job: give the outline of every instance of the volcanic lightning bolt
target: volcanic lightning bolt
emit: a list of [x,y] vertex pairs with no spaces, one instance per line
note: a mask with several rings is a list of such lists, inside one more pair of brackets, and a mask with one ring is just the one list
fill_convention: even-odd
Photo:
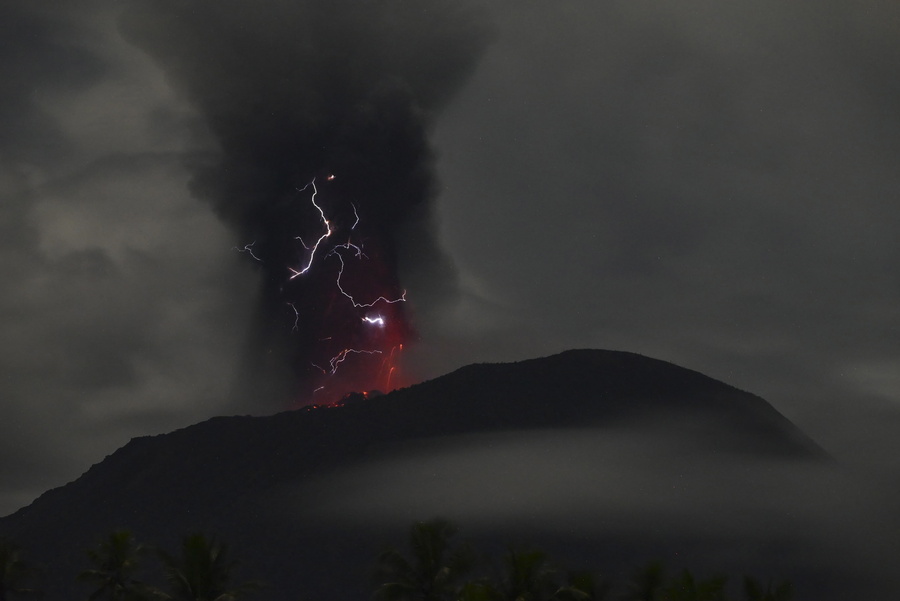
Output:
[[336,284],[341,293],[350,300],[354,307],[359,308],[368,308],[372,307],[380,302],[391,304],[406,301],[406,290],[398,297],[393,299],[389,299],[383,296],[380,296],[371,302],[367,303],[357,302],[354,297],[345,290],[341,284],[341,278],[343,274],[345,266],[343,259],[339,253],[332,252],[339,260],[341,264],[336,281]]
[[[322,209],[316,202],[316,196],[318,191],[315,185],[315,178],[308,184],[297,191],[301,193],[311,186],[313,190],[311,197],[311,203],[318,211],[322,221],[325,226],[325,232],[316,242],[311,249],[307,265],[298,271],[289,267],[288,268],[291,273],[290,279],[293,279],[307,272],[311,268],[316,252],[323,241],[333,233],[331,226]],[[300,237],[294,238],[300,240],[304,247],[307,247]],[[333,174],[327,178],[330,181],[334,179]]]
[[245,245],[241,248],[235,247],[232,248],[242,253],[248,253],[250,257],[251,257],[258,262],[262,262],[262,260],[254,254],[253,249],[254,244],[255,246],[255,241]]
[[293,325],[292,330],[294,332],[298,331],[299,325],[300,314],[296,307],[293,303],[288,302],[287,304],[293,311],[295,316]]
[[[285,327],[295,336],[314,333],[318,350],[308,359],[314,386],[310,393],[317,398],[340,396],[351,386],[389,389],[395,380],[397,354],[409,332],[402,313],[392,307],[406,301],[406,290],[390,295],[386,292],[397,285],[391,281],[386,282],[378,259],[380,252],[376,244],[374,258],[364,251],[365,245],[372,242],[364,237],[365,223],[357,203],[318,195],[320,191],[314,177],[307,185],[295,189],[300,198],[294,202],[308,203],[310,220],[304,220],[310,230],[315,222],[319,230],[312,245],[304,243],[304,233],[310,241],[309,232],[293,232],[285,241],[294,240],[301,254],[294,266],[285,266],[288,272],[280,289],[288,310]],[[253,251],[254,242],[239,250],[260,261]],[[309,324],[309,313],[327,317]],[[378,313],[360,313],[376,306],[382,307]],[[342,243],[331,242],[342,232],[345,236]],[[318,298],[308,297],[309,290],[317,291]],[[335,176],[324,177],[324,183],[334,182]],[[358,326],[351,326],[351,315]],[[373,363],[374,355],[383,357]],[[303,230],[303,221],[296,228]]]
[[383,352],[379,350],[371,350],[349,349],[349,348],[343,350],[337,355],[330,360],[331,372],[333,374],[337,372],[338,367],[346,358],[350,354],[380,354]]

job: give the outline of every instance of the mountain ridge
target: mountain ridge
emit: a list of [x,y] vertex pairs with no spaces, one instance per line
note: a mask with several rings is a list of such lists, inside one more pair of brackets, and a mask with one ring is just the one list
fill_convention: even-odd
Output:
[[[293,429],[307,438],[294,444],[311,449],[329,442],[322,439],[324,433],[345,416],[397,416],[398,421],[376,424],[369,420],[354,420],[349,426],[344,454],[351,454],[372,443],[493,430],[596,425],[622,419],[639,419],[649,413],[660,419],[670,412],[725,411],[720,395],[731,394],[729,401],[752,406],[755,431],[770,426],[765,435],[780,433],[787,436],[771,451],[824,459],[828,455],[764,399],[693,370],[634,353],[579,349],[541,358],[504,363],[479,363],[466,365],[444,375],[391,393],[344,405],[292,410],[265,416],[218,416],[166,433],[136,437],[92,467],[74,481],[46,492],[33,502],[42,504],[41,498],[83,479],[94,480],[104,463],[119,464],[136,457],[148,455],[147,450],[159,441],[196,443],[195,435],[215,428],[217,446],[235,447],[259,444],[277,457],[285,451],[271,445],[273,429],[280,433]],[[583,392],[586,384],[596,387],[596,397],[580,402],[546,403],[547,395]],[[426,418],[410,422],[398,418],[416,410],[431,409]],[[603,368],[607,381],[592,382],[594,375],[586,370],[587,366]],[[535,379],[553,386],[534,386]],[[322,462],[327,466],[329,455],[321,455]],[[614,404],[608,402],[613,395],[619,395]],[[478,384],[491,381],[491,388]],[[638,406],[621,403],[624,399]]]
[[[420,384],[342,406],[302,409],[265,416],[218,416],[168,433],[134,438],[72,482],[43,494],[31,504],[0,520],[0,533],[33,542],[42,560],[75,572],[82,552],[98,535],[123,526],[162,543],[172,544],[179,534],[200,529],[216,530],[233,540],[253,541],[269,518],[256,512],[288,483],[305,481],[379,458],[389,450],[416,440],[443,439],[463,434],[580,428],[604,428],[615,424],[662,425],[708,454],[743,454],[787,460],[824,461],[828,455],[763,399],[698,372],[633,353],[583,349],[511,363],[473,364]],[[297,525],[298,540],[322,528],[320,524]],[[65,582],[47,596],[71,594]],[[280,539],[275,547],[292,549],[292,538]],[[282,536],[277,525],[268,524],[273,537]],[[317,534],[322,541],[332,540],[324,534]],[[682,424],[701,424],[685,430]]]

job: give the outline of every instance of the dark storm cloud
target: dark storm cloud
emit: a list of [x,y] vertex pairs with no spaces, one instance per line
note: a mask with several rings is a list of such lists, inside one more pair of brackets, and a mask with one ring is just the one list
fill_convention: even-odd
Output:
[[41,16],[34,8],[14,3],[5,3],[0,10],[0,114],[0,185],[3,201],[0,205],[0,248],[22,251],[34,242],[34,232],[26,217],[29,195],[27,174],[18,167],[23,163],[48,164],[65,153],[66,140],[55,120],[33,100],[35,92],[40,89],[65,87],[65,82],[82,87],[81,77],[97,77],[102,71],[101,65],[92,57],[59,39],[59,24]]
[[[322,195],[333,203],[328,216],[338,227],[360,217],[354,240],[383,265],[386,289],[374,288],[371,297],[397,298],[403,288],[411,287],[423,312],[441,296],[453,292],[453,271],[434,240],[430,201],[435,197],[434,154],[427,138],[437,113],[466,78],[487,43],[486,29],[471,11],[450,2],[272,2],[250,5],[244,2],[199,2],[150,1],[133,3],[122,20],[122,31],[163,65],[171,82],[187,96],[204,118],[222,154],[194,167],[193,192],[211,203],[219,215],[235,229],[242,245],[252,243],[263,281],[258,334],[249,354],[259,356],[289,347],[284,359],[298,382],[287,385],[294,398],[310,396],[320,366],[339,350],[358,343],[361,320],[334,313],[335,275],[321,275],[318,264],[304,277],[289,281],[289,268],[305,261],[296,236],[313,241],[321,235],[321,220],[297,192],[317,175],[323,188],[328,174],[338,174]],[[346,241],[351,229],[345,226],[341,241],[328,241],[319,258]],[[388,321],[386,328],[396,327],[391,344],[405,343],[408,335]],[[405,320],[402,306],[390,307],[396,322]],[[336,347],[326,356],[317,348],[329,345]],[[410,282],[399,282],[398,268]],[[288,303],[299,313],[298,317],[285,308]],[[268,372],[257,381],[273,380]]]
[[36,8],[25,3],[9,2],[0,7],[0,37],[3,41],[0,53],[0,96],[0,128],[4,133],[0,142],[0,158],[5,161],[14,160],[26,160],[44,163],[65,154],[67,141],[58,128],[55,120],[33,102],[34,93],[39,90],[82,88],[99,79],[104,74],[104,64],[68,36],[70,25],[64,19],[54,15],[51,7]]
[[0,480],[0,513],[12,512],[48,488],[68,481],[135,435],[185,425],[228,406],[237,342],[245,333],[239,318],[254,296],[246,290],[252,275],[233,271],[231,242],[213,216],[186,193],[187,178],[183,166],[189,118],[145,58],[115,35],[116,3],[92,1],[57,3],[5,3],[0,10],[0,87],[0,280],[0,340],[0,398]]
[[38,195],[33,186],[34,172],[60,159],[70,149],[57,121],[34,100],[39,91],[83,87],[102,73],[102,63],[66,40],[64,25],[23,4],[5,3],[0,9],[0,115],[0,238],[0,273],[5,281],[0,298],[0,312],[5,318],[0,326],[4,347],[0,354],[0,380],[3,386],[0,425],[0,477],[5,485],[0,495],[0,513],[5,513],[30,500],[49,483],[69,475],[46,436],[48,428],[60,426],[52,417],[36,416],[35,407],[43,401],[32,382],[52,379],[56,376],[48,356],[34,356],[50,349],[41,345],[40,335],[31,327],[36,312],[24,283],[46,265],[38,257],[39,231],[30,214]]
[[[0,258],[7,283],[0,298],[2,314],[3,415],[0,431],[6,446],[0,468],[6,486],[33,496],[52,483],[62,483],[148,427],[159,432],[200,418],[214,406],[226,406],[234,361],[231,338],[240,337],[231,303],[245,306],[249,297],[234,286],[240,282],[215,263],[228,256],[227,240],[216,238],[214,217],[195,218],[180,205],[193,200],[168,182],[179,170],[180,157],[148,156],[118,157],[90,165],[76,174],[27,190],[10,190],[12,202],[27,201],[28,241],[4,250]],[[222,253],[204,252],[202,241],[190,242],[196,232],[205,231],[204,241],[220,240]],[[126,189],[136,185],[148,186],[137,194]],[[225,290],[231,298],[228,304],[218,304]],[[155,197],[159,192],[169,193],[164,204]],[[208,345],[221,347],[219,352],[207,352]]]
[[[436,137],[442,150],[443,238],[473,299],[449,320],[447,348],[472,346],[457,324],[464,320],[485,321],[484,302],[493,303],[508,324],[493,332],[489,357],[522,358],[575,346],[625,348],[689,365],[763,395],[809,426],[867,392],[846,375],[858,364],[897,365],[896,344],[900,342],[898,212],[900,119],[896,82],[887,73],[900,67],[900,42],[886,23],[897,23],[898,6],[883,2],[779,3],[758,0],[728,5],[696,1],[667,5],[639,2],[501,5],[502,35],[465,93],[446,114]],[[900,393],[895,387],[880,403],[896,401]],[[853,417],[855,435],[866,434]],[[843,438],[838,427],[826,434]]]

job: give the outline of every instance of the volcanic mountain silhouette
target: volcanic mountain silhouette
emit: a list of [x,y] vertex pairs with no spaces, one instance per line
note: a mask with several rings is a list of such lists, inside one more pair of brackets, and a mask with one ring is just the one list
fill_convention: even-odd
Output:
[[[173,549],[182,535],[197,531],[218,534],[242,562],[246,576],[268,581],[274,587],[263,596],[272,599],[365,597],[365,571],[382,545],[399,537],[395,525],[378,522],[366,510],[365,492],[349,489],[323,493],[333,474],[365,472],[366,467],[384,460],[428,455],[422,444],[478,438],[491,441],[511,434],[580,431],[602,439],[607,428],[653,425],[653,430],[682,439],[697,457],[761,457],[774,461],[828,462],[827,454],[763,399],[687,369],[632,353],[594,350],[573,350],[549,357],[507,364],[475,364],[412,387],[334,407],[298,410],[265,417],[218,417],[171,433],[134,439],[71,483],[47,492],[23,509],[0,520],[0,532],[16,539],[40,562],[47,566],[44,587],[49,601],[78,596],[74,575],[87,567],[83,551],[115,528],[129,527],[139,539]],[[345,520],[320,510],[331,497],[354,503],[356,513]]]

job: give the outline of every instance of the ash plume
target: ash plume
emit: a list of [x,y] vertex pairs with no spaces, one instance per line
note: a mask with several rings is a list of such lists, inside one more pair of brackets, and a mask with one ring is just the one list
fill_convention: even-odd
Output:
[[[325,385],[327,394],[391,387],[389,357],[415,336],[409,303],[368,302],[374,299],[397,299],[412,285],[418,315],[455,291],[452,267],[435,242],[431,205],[436,193],[433,152],[427,136],[439,111],[466,80],[491,37],[482,16],[454,1],[353,0],[247,2],[243,0],[139,0],[128,8],[119,22],[123,36],[153,57],[165,71],[171,84],[189,99],[204,120],[219,149],[213,156],[192,161],[192,194],[211,203],[218,215],[234,229],[237,244],[260,271],[261,291],[256,322],[248,349],[248,378],[256,389],[264,382],[266,395],[289,394],[296,403],[315,401],[314,391]],[[366,351],[340,355],[349,348]]]

